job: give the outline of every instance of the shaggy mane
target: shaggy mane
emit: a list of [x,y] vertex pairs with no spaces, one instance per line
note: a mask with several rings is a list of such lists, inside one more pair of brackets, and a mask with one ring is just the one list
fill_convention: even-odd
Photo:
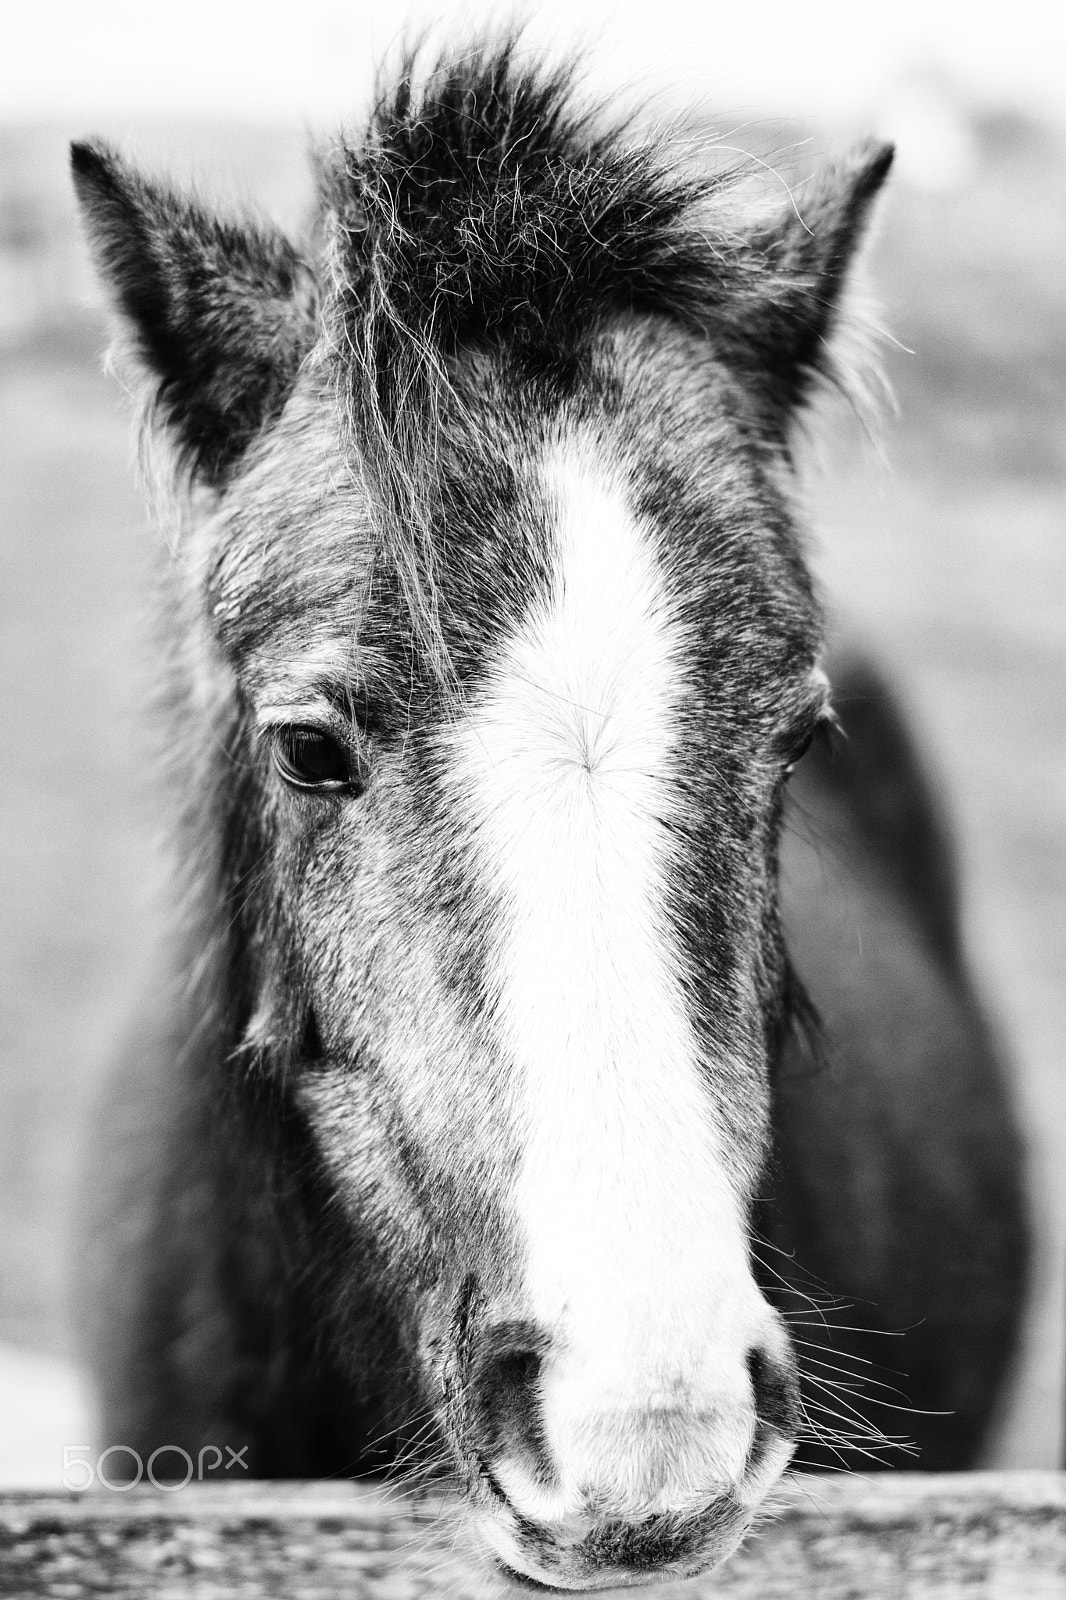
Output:
[[445,397],[456,403],[447,376],[449,359],[461,348],[504,339],[515,360],[552,387],[564,390],[578,373],[586,338],[609,316],[631,311],[653,312],[705,331],[708,307],[726,289],[729,251],[711,243],[699,216],[729,181],[727,175],[687,172],[683,152],[662,140],[637,139],[630,124],[579,107],[573,68],[552,70],[520,60],[513,40],[421,67],[418,52],[408,52],[391,87],[380,93],[361,144],[342,140],[321,164],[334,291],[334,343],[341,359],[355,455],[380,510],[380,525],[430,659],[446,671],[434,607],[431,469]]
[[679,150],[636,136],[628,122],[610,124],[602,109],[582,110],[577,103],[574,68],[551,69],[519,61],[514,41],[441,60],[422,73],[415,53],[405,56],[393,87],[379,96],[361,147],[342,142],[328,180],[328,198],[341,228],[340,275],[347,305],[361,323],[369,301],[382,321],[442,351],[503,329],[512,344],[555,349],[606,311],[639,308],[668,313],[699,327],[703,323],[707,297],[722,266],[692,214],[724,185],[723,175],[679,174]]

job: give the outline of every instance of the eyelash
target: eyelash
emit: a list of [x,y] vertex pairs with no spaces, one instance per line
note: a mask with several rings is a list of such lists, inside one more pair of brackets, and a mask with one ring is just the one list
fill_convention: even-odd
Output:
[[357,798],[365,792],[369,776],[366,765],[352,745],[329,730],[309,723],[279,725],[267,731],[275,770],[288,787],[299,792],[340,795]]
[[819,712],[815,717],[802,731],[790,748],[783,771],[786,778],[792,773],[816,741],[828,742],[839,729],[839,722],[831,708],[827,707]]

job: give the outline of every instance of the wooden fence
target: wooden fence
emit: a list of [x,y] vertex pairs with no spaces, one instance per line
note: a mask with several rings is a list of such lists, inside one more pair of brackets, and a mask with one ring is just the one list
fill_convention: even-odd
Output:
[[[464,1544],[462,1511],[445,1501],[403,1505],[385,1492],[351,1484],[245,1483],[162,1491],[150,1489],[61,1494],[23,1492],[0,1495],[0,1596],[31,1600],[76,1600],[101,1595],[111,1600],[416,1600],[490,1600],[510,1587],[491,1577]],[[1066,1600],[1066,1474],[1034,1473],[796,1477],[777,1496],[776,1514],[718,1571],[680,1586],[653,1590],[688,1600],[1035,1600]]]

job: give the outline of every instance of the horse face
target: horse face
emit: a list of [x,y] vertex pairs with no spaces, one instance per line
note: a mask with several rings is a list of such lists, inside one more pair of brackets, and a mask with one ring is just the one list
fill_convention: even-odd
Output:
[[226,226],[97,149],[78,147],[73,168],[99,261],[137,343],[153,419],[164,423],[210,512],[182,556],[210,625],[207,674],[228,764],[213,752],[225,946],[242,978],[230,1042],[272,1079],[315,1152],[300,1178],[347,1237],[344,1256],[314,1264],[353,1383],[390,1387],[391,1417],[426,1423],[473,1504],[484,1541],[506,1568],[553,1586],[588,1588],[701,1569],[731,1549],[792,1451],[796,1386],[785,1334],[752,1279],[747,1220],[767,1147],[769,1061],[779,1020],[783,965],[775,902],[776,839],[784,774],[822,709],[817,619],[780,490],[790,418],[819,370],[844,267],[891,152],[870,151],[805,194],[806,213],[711,226],[715,183],[691,183],[570,115],[559,79],[528,80],[505,52],[469,56],[423,93],[404,78],[358,153],[344,150],[322,197],[328,253],[310,264],[274,233]]
[[[792,1449],[796,1392],[786,1337],[750,1272],[747,1215],[766,1149],[768,1052],[782,976],[773,882],[778,808],[787,756],[822,710],[815,610],[774,488],[739,448],[727,379],[666,329],[632,324],[600,340],[583,390],[547,407],[487,355],[469,363],[458,423],[444,431],[435,603],[455,682],[442,688],[421,659],[396,582],[359,555],[360,497],[329,497],[328,419],[296,405],[232,499],[209,587],[255,728],[254,760],[272,825],[273,916],[288,923],[319,1046],[301,1070],[297,1095],[354,1228],[367,1231],[410,1338],[413,1411],[424,1397],[479,1509],[487,1542],[510,1569],[580,1587],[699,1567],[734,1543]],[[291,772],[297,729],[321,729],[351,785]],[[317,431],[323,479],[308,471],[294,503],[288,464],[297,436],[309,464]],[[281,526],[302,526],[301,544],[262,536],[263,522],[289,501]]]

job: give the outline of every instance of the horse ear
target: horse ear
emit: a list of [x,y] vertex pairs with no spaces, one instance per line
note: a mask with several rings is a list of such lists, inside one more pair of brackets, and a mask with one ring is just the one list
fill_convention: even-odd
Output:
[[735,335],[741,357],[766,394],[769,410],[785,423],[807,397],[816,380],[839,377],[831,343],[853,259],[863,238],[874,201],[893,163],[894,146],[870,141],[824,169],[774,221],[749,235],[747,258],[749,262],[748,292],[742,295]]
[[136,172],[101,142],[71,145],[72,176],[95,263],[133,336],[135,349],[154,387],[154,403],[190,470],[203,482],[219,486],[262,427],[280,413],[314,335],[315,285],[312,272],[280,232],[224,220]]

